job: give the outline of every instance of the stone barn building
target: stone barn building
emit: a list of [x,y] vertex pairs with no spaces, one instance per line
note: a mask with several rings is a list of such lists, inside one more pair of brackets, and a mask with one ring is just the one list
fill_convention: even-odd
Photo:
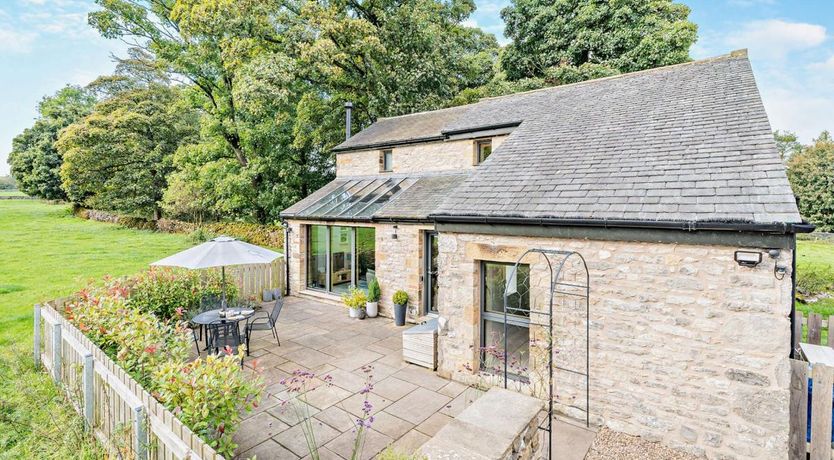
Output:
[[[511,356],[510,387],[534,394],[545,362],[535,342],[553,340],[554,410],[590,422],[712,458],[783,458],[787,448],[795,234],[811,230],[800,218],[745,51],[716,58],[483,100],[473,104],[379,120],[336,147],[336,179],[281,213],[288,225],[287,252],[290,293],[335,301],[351,287],[366,288],[370,278],[377,278],[382,287],[381,315],[392,316],[391,294],[400,289],[409,293],[409,321],[439,318],[436,372],[465,383],[497,384],[490,376],[489,353]],[[530,249],[573,251],[585,260],[590,289],[587,321],[584,301],[569,301],[570,294],[556,294],[550,333],[532,318],[549,307],[548,262],[535,253],[518,259]],[[561,273],[565,281],[585,279],[580,257],[572,257]]]

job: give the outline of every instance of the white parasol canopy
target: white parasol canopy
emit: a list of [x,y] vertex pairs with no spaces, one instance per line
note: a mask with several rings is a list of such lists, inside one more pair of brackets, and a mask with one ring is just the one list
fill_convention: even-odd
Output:
[[178,267],[190,269],[201,269],[221,267],[223,290],[222,308],[224,311],[226,307],[225,266],[267,264],[282,256],[282,254],[226,236],[219,236],[212,240],[152,263],[151,266],[163,266]]
[[282,256],[280,253],[225,236],[219,236],[212,240],[152,263],[151,266],[171,266],[192,269],[200,269],[238,265],[267,264]]

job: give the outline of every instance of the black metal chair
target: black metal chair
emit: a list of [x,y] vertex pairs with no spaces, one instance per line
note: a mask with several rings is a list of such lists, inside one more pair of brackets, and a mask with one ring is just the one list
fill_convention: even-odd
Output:
[[[236,354],[239,347],[244,344],[241,339],[239,327],[237,322],[229,321],[216,321],[207,325],[207,331],[209,343],[208,350],[214,349],[215,354],[228,347]],[[243,366],[243,360],[241,360],[241,366]]]
[[204,326],[201,324],[195,324],[190,320],[201,313],[215,309],[221,308],[222,301],[221,296],[213,294],[208,294],[201,297],[199,301],[199,305],[194,311],[190,311],[190,317],[188,321],[189,328],[192,330],[199,355],[200,350],[199,341],[203,340],[203,336]]
[[284,302],[284,298],[280,294],[280,289],[278,296],[274,302],[272,308],[268,313],[264,310],[259,311],[252,317],[249,320],[246,327],[246,339],[247,353],[249,353],[249,345],[252,332],[256,330],[270,330],[280,346],[280,340],[277,333],[276,327],[278,318],[282,309]]

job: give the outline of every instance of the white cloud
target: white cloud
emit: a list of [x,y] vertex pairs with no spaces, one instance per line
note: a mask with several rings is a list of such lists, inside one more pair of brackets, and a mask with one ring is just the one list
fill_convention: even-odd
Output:
[[732,47],[739,48],[749,48],[751,57],[761,59],[769,59],[776,60],[783,59],[788,53],[817,47],[826,41],[826,28],[820,25],[797,22],[790,22],[776,19],[753,21],[743,24],[740,30],[727,36],[726,43]]
[[37,37],[36,33],[15,30],[10,27],[4,25],[0,25],[0,54],[8,53],[9,54],[24,54],[30,51],[34,42]]
[[820,71],[827,71],[834,72],[834,54],[826,60],[821,62],[817,62],[813,63],[808,66],[811,70]]
[[824,130],[832,130],[834,126],[834,120],[831,109],[834,105],[834,96],[830,96],[821,88],[794,88],[774,87],[767,85],[761,85],[762,98],[773,129],[788,130],[796,133],[803,143],[809,143]]

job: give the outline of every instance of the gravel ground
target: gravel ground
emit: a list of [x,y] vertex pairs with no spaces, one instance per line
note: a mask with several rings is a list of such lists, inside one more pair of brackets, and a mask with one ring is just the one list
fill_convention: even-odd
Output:
[[605,428],[601,428],[584,460],[643,460],[647,459],[658,460],[695,460],[699,457],[664,446],[658,443],[645,440],[638,437],[612,431]]

